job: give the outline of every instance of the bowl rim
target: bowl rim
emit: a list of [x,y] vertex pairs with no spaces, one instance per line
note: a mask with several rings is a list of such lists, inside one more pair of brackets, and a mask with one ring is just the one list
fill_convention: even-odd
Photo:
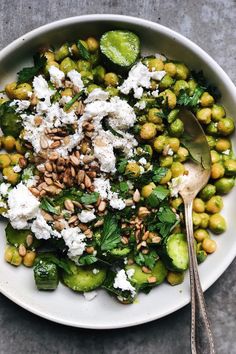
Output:
[[[36,28],[17,38],[0,51],[0,60],[21,46],[23,41],[25,43],[36,36],[44,34],[53,29],[60,27],[64,27],[78,23],[91,22],[97,22],[108,21],[115,22],[119,21],[123,23],[134,24],[140,25],[144,27],[149,27],[182,43],[189,48],[201,59],[207,61],[214,71],[218,71],[218,74],[229,90],[235,92],[236,96],[236,88],[233,82],[217,62],[206,52],[198,45],[186,37],[175,31],[167,27],[149,20],[137,17],[117,14],[87,14],[89,15],[74,16],[54,21]],[[0,292],[9,299],[18,305],[34,314],[51,321],[69,326],[91,329],[112,329],[129,327],[153,321],[166,316],[174,312],[187,305],[191,301],[188,299],[184,299],[177,305],[172,307],[167,311],[159,316],[150,315],[148,320],[140,320],[132,322],[131,320],[129,324],[119,325],[114,324],[108,325],[89,325],[76,323],[73,321],[64,320],[55,316],[47,314],[24,302],[18,299],[16,295],[9,294],[0,283]],[[231,252],[223,259],[220,267],[218,267],[218,271],[213,273],[211,280],[207,284],[203,284],[203,290],[206,290],[219,278],[232,262],[236,256],[236,247],[231,249]]]

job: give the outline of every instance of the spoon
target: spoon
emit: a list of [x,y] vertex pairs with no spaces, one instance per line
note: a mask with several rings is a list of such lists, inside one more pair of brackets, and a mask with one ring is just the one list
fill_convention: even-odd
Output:
[[192,159],[185,163],[185,167],[188,173],[183,179],[177,189],[184,202],[186,230],[187,236],[189,259],[190,285],[191,295],[191,348],[192,354],[215,354],[214,343],[209,321],[207,314],[205,301],[201,285],[198,271],[198,267],[194,245],[193,227],[192,218],[192,212],[193,200],[201,189],[206,185],[210,177],[211,165],[210,151],[206,137],[202,128],[195,116],[191,112],[186,109],[181,109],[178,116],[184,124],[184,135],[182,141],[183,145],[188,149]]

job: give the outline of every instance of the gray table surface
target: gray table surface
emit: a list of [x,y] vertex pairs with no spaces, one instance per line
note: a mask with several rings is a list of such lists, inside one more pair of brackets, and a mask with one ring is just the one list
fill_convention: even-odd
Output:
[[[31,0],[0,0],[0,49],[21,35],[39,26],[59,19],[77,15],[96,13],[111,13],[129,15],[145,18],[172,28],[194,41],[214,57],[236,84],[236,27],[235,23],[236,15],[236,2],[232,0],[210,0],[206,1],[180,0],[173,1],[169,0],[128,0],[124,1],[114,0],[56,0],[52,1],[44,0],[39,1]],[[0,354],[44,353],[112,354],[152,354],[156,353],[165,354],[182,354],[189,353],[189,306],[167,317],[148,324],[126,329],[109,331],[98,331],[77,329],[55,324],[35,316],[22,309],[0,294]],[[221,277],[206,293],[206,300],[208,307],[216,342],[217,353],[226,354],[236,353],[235,333],[236,311],[236,260]]]

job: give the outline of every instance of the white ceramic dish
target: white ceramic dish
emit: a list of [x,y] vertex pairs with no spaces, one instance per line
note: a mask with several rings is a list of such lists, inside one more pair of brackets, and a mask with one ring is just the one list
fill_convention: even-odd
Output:
[[[136,304],[126,306],[119,303],[102,291],[92,302],[87,302],[82,295],[74,293],[62,285],[54,293],[40,292],[36,290],[31,270],[24,267],[15,268],[5,263],[3,257],[5,244],[4,225],[1,223],[0,254],[0,290],[5,296],[24,308],[40,316],[56,322],[77,327],[101,329],[118,328],[132,326],[151,321],[167,315],[186,305],[189,301],[189,286],[188,279],[181,285],[174,287],[164,284],[156,288],[148,295],[141,294]],[[0,52],[0,68],[1,88],[6,83],[15,79],[15,73],[27,63],[38,48],[47,45],[61,43],[85,36],[92,35],[100,36],[105,30],[120,28],[133,30],[140,36],[142,45],[142,52],[146,54],[151,53],[164,53],[168,56],[185,62],[192,68],[198,70],[202,69],[209,80],[220,88],[222,95],[222,101],[231,114],[236,111],[236,89],[230,79],[214,60],[205,52],[192,42],[179,34],[163,26],[142,19],[117,15],[86,15],[88,16],[75,17],[55,22],[32,31],[12,43]],[[236,239],[234,233],[236,226],[236,219],[234,215],[234,209],[236,189],[225,199],[225,205],[223,213],[226,217],[228,222],[228,231],[221,236],[217,237],[218,248],[217,252],[209,257],[199,268],[202,285],[204,290],[213,284],[227,268],[236,255]]]

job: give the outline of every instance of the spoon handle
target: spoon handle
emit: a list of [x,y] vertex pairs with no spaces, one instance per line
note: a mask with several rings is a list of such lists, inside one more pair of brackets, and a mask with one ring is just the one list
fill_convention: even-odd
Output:
[[190,283],[191,299],[191,348],[192,354],[215,354],[214,343],[209,321],[207,314],[205,301],[201,285],[198,271],[198,267],[194,245],[193,227],[192,220],[192,201],[185,203],[185,217],[187,237],[188,244],[189,260]]

